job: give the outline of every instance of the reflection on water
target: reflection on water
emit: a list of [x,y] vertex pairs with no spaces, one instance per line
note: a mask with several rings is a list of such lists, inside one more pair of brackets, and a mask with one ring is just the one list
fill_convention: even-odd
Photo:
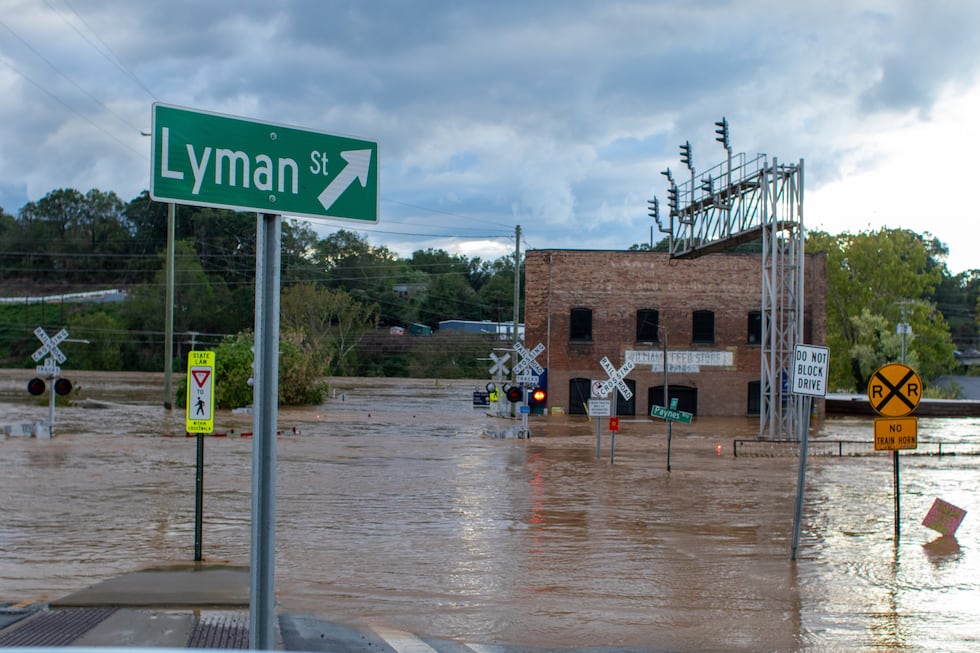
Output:
[[[277,599],[282,609],[342,620],[367,620],[437,637],[546,646],[654,646],[670,650],[976,650],[980,645],[980,572],[975,514],[978,496],[977,456],[902,456],[902,541],[894,543],[891,457],[811,455],[799,562],[789,562],[797,458],[789,451],[732,457],[732,438],[754,438],[755,420],[700,418],[691,426],[675,425],[668,475],[664,423],[622,420],[614,465],[609,464],[609,434],[603,433],[603,461],[595,460],[595,424],[578,417],[533,417],[531,440],[481,438],[502,423],[469,406],[470,383],[345,380],[323,407],[280,411],[283,436],[278,440]],[[58,408],[59,436],[49,441],[10,438],[0,441],[0,484],[5,502],[0,531],[0,599],[53,598],[122,572],[193,556],[194,440],[182,437],[182,414],[170,415],[157,404],[158,379],[138,377],[117,381],[96,377],[83,383],[89,397],[107,408]],[[206,440],[204,555],[210,559],[248,563],[252,440],[228,436]],[[936,496],[969,510],[955,538],[938,538],[918,524]],[[931,420],[920,421],[920,439],[963,443],[977,437],[980,420]],[[0,422],[35,418],[46,409],[24,402],[18,383],[0,382]],[[827,420],[813,439],[872,440],[870,419]],[[216,428],[224,433],[251,430],[248,416],[221,414]]]

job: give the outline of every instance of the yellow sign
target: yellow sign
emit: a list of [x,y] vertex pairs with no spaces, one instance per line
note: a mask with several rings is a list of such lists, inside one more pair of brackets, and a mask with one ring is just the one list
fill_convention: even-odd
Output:
[[206,434],[214,432],[214,375],[215,353],[211,351],[190,351],[188,357],[188,370],[186,404],[186,432]]
[[903,417],[901,418],[876,418],[874,426],[875,440],[875,451],[891,451],[905,449],[917,449],[917,417]]
[[884,417],[902,417],[911,414],[919,404],[923,388],[921,379],[916,372],[904,364],[892,363],[883,366],[876,370],[868,384],[868,398],[872,408],[876,413]]

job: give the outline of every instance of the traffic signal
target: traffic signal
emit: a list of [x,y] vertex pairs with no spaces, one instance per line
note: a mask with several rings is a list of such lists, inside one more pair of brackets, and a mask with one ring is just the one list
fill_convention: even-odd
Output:
[[652,218],[659,223],[659,201],[655,196],[652,200],[648,200],[648,204],[649,208],[648,215]]
[[708,176],[701,179],[701,187],[702,191],[709,195],[713,193],[713,182],[712,177]]
[[516,403],[522,401],[523,397],[523,392],[521,386],[510,386],[505,389],[505,395],[508,401],[512,403]]
[[671,184],[671,185],[668,189],[668,205],[671,210],[671,214],[676,214],[679,208],[678,188],[675,184]]
[[547,392],[543,387],[535,387],[531,394],[531,401],[535,403],[542,404],[546,402],[547,398]]
[[54,390],[57,395],[63,396],[67,395],[71,392],[72,388],[72,384],[69,379],[61,378],[57,378],[54,383]]
[[691,145],[689,141],[687,141],[680,146],[681,162],[686,165],[689,169],[692,168]]
[[718,134],[715,140],[723,144],[726,149],[730,148],[729,141],[729,135],[727,119],[723,117],[723,119],[714,123],[717,128],[714,133]]
[[27,387],[29,394],[34,396],[38,396],[44,393],[45,389],[45,383],[42,379],[38,378],[32,378],[28,383]]

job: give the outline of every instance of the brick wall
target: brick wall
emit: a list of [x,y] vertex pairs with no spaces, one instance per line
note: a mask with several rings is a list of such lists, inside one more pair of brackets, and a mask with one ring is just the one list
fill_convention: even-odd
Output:
[[[749,312],[761,310],[762,267],[760,254],[713,254],[693,260],[670,260],[666,253],[620,251],[557,250],[533,250],[526,253],[525,343],[529,349],[542,342],[547,349],[537,359],[548,368],[549,403],[575,413],[576,406],[570,406],[569,379],[607,379],[598,362],[604,355],[619,369],[628,353],[643,360],[663,355],[663,330],[654,341],[637,342],[637,310],[657,310],[660,326],[665,328],[670,360],[683,356],[686,361],[702,363],[695,372],[689,364],[668,375],[668,386],[684,394],[681,407],[701,415],[750,415],[750,383],[760,380],[761,346],[749,342]],[[823,344],[825,331],[826,264],[823,255],[806,256],[805,305],[806,343]],[[651,365],[638,362],[628,378],[635,382],[635,415],[649,415],[652,388],[663,388],[663,370],[651,371]],[[592,309],[592,327],[590,340],[569,341],[571,311],[575,308]],[[714,343],[693,342],[693,311],[714,312]]]

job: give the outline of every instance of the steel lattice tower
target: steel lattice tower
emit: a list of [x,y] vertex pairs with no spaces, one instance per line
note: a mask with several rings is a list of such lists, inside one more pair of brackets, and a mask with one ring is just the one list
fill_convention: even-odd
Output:
[[762,336],[760,392],[760,439],[797,439],[803,416],[803,401],[788,390],[794,346],[803,342],[804,290],[803,161],[791,165],[781,164],[774,158],[771,163],[763,153],[749,159],[744,153],[732,155],[728,142],[727,121],[717,122],[719,138],[728,152],[727,160],[706,171],[696,183],[689,142],[681,146],[682,161],[690,171],[690,179],[677,185],[669,169],[663,173],[668,179],[669,222],[665,227],[659,215],[659,200],[651,200],[651,215],[668,238],[670,257],[680,259],[697,257],[762,238]]

